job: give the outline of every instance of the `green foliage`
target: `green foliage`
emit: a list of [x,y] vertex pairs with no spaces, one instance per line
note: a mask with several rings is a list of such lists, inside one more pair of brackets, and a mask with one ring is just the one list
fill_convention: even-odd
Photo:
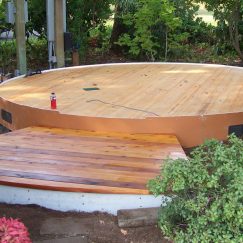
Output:
[[0,29],[4,28],[3,27],[3,23],[6,21],[4,21],[5,17],[5,9],[3,3],[0,2]]
[[234,50],[227,45],[224,45],[219,43],[216,45],[210,45],[209,43],[205,42],[199,43],[201,42],[193,44],[189,43],[185,43],[184,45],[180,45],[180,43],[175,43],[175,45],[170,44],[170,48],[169,59],[172,62],[179,62],[202,63],[207,63],[218,64],[218,63],[227,65],[232,64],[237,65],[238,57]]
[[[96,29],[101,33],[99,36],[100,40],[102,40],[102,48],[109,48],[108,44],[107,37],[109,37],[106,30],[106,21],[108,20],[112,13],[110,6],[110,4],[114,2],[114,0],[95,0],[87,1],[83,0],[71,1],[67,0],[67,27],[68,31],[72,33],[74,41],[74,46],[80,50],[81,58],[84,58],[86,51],[87,51],[90,38],[90,32]],[[43,52],[39,53],[38,50],[39,44],[43,42],[46,37],[47,24],[46,19],[46,1],[28,0],[29,21],[26,25],[26,31],[29,33],[33,33],[33,31],[37,31],[40,35],[40,41],[35,43],[34,39],[28,42],[29,46],[27,52],[31,53],[29,63],[32,64],[32,59],[38,52],[42,61],[42,55],[46,56],[46,51],[42,47],[40,48]],[[6,28],[11,29],[14,27],[5,23],[5,12],[4,14],[5,2],[6,0],[2,1],[4,2],[0,2],[0,26],[2,30]],[[6,49],[9,51],[8,56],[14,56],[11,49]],[[13,62],[10,60],[6,60],[5,67],[11,64],[6,62]],[[1,45],[7,45],[9,44],[3,43]],[[35,64],[38,62],[36,60]]]
[[193,1],[189,0],[175,0],[174,3],[176,16],[180,18],[181,20],[181,25],[176,31],[180,33],[188,33],[188,41],[192,44],[194,44],[198,42],[207,42],[212,43],[212,39],[213,35],[212,36],[213,27],[209,25],[202,21],[202,19],[197,17],[197,14],[200,6]]
[[176,160],[168,159],[163,167],[159,176],[149,182],[149,188],[155,195],[166,194],[171,196],[171,200],[165,207],[161,207],[161,211],[159,219],[159,224],[164,234],[177,242],[227,243],[231,242],[239,243],[243,243],[243,145],[243,141],[232,134],[226,144],[215,140],[208,141],[194,150],[188,160],[184,159],[178,159]]
[[[46,24],[46,1],[32,0],[28,0],[28,16],[29,20],[26,24],[26,31],[32,33],[33,33],[33,30],[37,31],[40,35],[45,36],[47,27]],[[8,29],[8,30],[13,29],[14,26],[5,22],[5,12],[6,4],[7,0],[3,0],[2,3],[0,0],[0,33],[2,29],[3,30]]]
[[106,22],[109,18],[112,13],[111,11],[110,4],[113,0],[93,0],[89,1],[81,0],[71,1],[67,1],[68,26],[69,30],[73,35],[74,40],[76,48],[79,48],[82,55],[85,55],[87,48],[88,44],[89,34],[91,30],[96,28],[100,29],[104,28]]
[[2,31],[3,32],[7,30],[11,30],[13,29],[13,25],[12,24],[6,23],[5,18],[6,17],[5,14],[6,14],[5,9],[6,4],[7,0],[2,0],[2,1],[0,0],[0,35]]
[[27,22],[26,26],[26,30],[30,32],[31,33],[33,33],[33,31],[37,31],[42,37],[46,36],[47,27],[46,12],[46,1],[32,0],[28,0],[28,12],[29,22]]
[[[236,50],[239,56],[243,47],[242,37],[243,33],[242,7],[236,10],[235,6],[239,6],[239,1],[227,0],[132,0],[103,0],[99,1],[95,0],[88,1],[82,0],[73,1],[67,0],[67,30],[73,34],[75,48],[79,49],[81,61],[83,63],[94,55],[102,56],[110,50],[119,55],[124,54],[131,58],[138,60],[161,61],[202,62],[231,64],[235,62],[236,54]],[[33,56],[37,53],[37,61],[33,63],[36,65],[39,56],[42,64],[42,56],[46,56],[46,49],[41,47],[42,52],[38,52],[39,45],[46,37],[46,1],[28,0],[29,12],[29,21],[26,25],[26,29],[28,33],[33,33],[33,29],[40,34],[40,43],[34,43],[33,38],[31,41],[27,40],[28,46],[28,56]],[[218,21],[218,26],[216,27],[205,24],[202,19],[197,18],[198,2],[204,2],[209,10],[213,10],[214,14]],[[6,70],[12,69],[16,56],[10,43],[1,43],[0,46],[6,46],[5,50],[1,49],[1,66]],[[5,22],[5,4],[7,0],[2,0],[0,3],[0,32],[7,30],[13,30],[14,26]],[[112,25],[111,15],[115,20],[114,29]],[[236,11],[239,15],[235,14],[236,18],[232,17]],[[119,47],[116,43],[119,38]],[[29,59],[31,65],[33,59]]]
[[101,53],[99,54],[103,55],[109,50],[110,44],[110,39],[112,31],[112,27],[110,26],[102,26],[102,28],[99,28],[91,29],[91,31],[89,31],[89,39],[88,37],[89,46],[90,46],[96,49],[92,49],[97,53]]
[[16,42],[11,40],[6,40],[8,41],[0,41],[0,66],[3,70],[4,73],[13,72],[16,68]]
[[[44,38],[29,38],[26,46],[27,50],[27,54],[28,68],[31,69],[36,69],[40,68],[42,69],[47,68],[47,60],[48,56],[47,49],[47,40]],[[8,40],[6,41],[0,41],[0,67],[3,68],[4,73],[9,73],[9,72],[13,73],[16,68],[16,41],[14,40]]]
[[[221,36],[220,34],[219,36],[219,40],[224,42],[228,41],[228,43],[232,45],[232,46],[238,54],[241,59],[243,60],[243,56],[242,29],[243,1],[241,0],[197,0],[197,2],[201,2],[205,4],[206,8],[214,13],[214,17],[218,22],[219,27],[221,30]],[[226,28],[222,28],[222,26],[228,26],[228,31]],[[221,40],[220,36],[224,37]]]
[[187,0],[174,0],[175,14],[181,21],[181,25],[174,30],[171,38],[168,44],[168,60],[173,61],[195,62],[208,62],[207,58],[211,60],[211,56],[203,56],[201,52],[197,53],[197,47],[206,43],[207,43],[207,49],[208,49],[215,44],[215,38],[214,27],[203,22],[202,19],[197,17],[199,6],[198,4],[195,4],[195,1]]
[[158,59],[161,55],[161,49],[165,49],[163,55],[167,52],[167,46],[168,34],[177,27],[181,24],[180,19],[175,16],[175,9],[173,4],[168,0],[136,0],[136,10],[134,14],[130,13],[124,14],[123,19],[125,24],[130,27],[130,32],[125,34],[119,38],[119,45],[128,47],[128,51],[132,56],[137,57],[146,56],[149,60],[153,60]]
[[[144,60],[152,60],[187,61],[192,62],[198,54],[191,49],[201,43],[207,43],[208,46],[215,45],[216,42],[215,37],[214,27],[206,24],[199,18],[197,18],[197,12],[200,6],[194,2],[196,1],[188,0],[171,0],[165,1],[155,0],[151,1],[145,0],[135,0],[133,3],[133,7],[131,7],[131,1],[129,1],[130,7],[125,9],[123,15],[123,22],[126,24],[128,31],[120,37],[118,44],[124,47],[125,52],[127,52],[134,58]],[[220,44],[219,49],[223,49]],[[217,56],[218,52],[214,54]],[[206,57],[201,58],[206,59]]]
[[31,39],[30,37],[27,43],[27,52],[28,68],[31,69],[46,69],[47,67],[48,53],[47,44],[48,46],[47,39],[45,38],[40,38],[32,37]]

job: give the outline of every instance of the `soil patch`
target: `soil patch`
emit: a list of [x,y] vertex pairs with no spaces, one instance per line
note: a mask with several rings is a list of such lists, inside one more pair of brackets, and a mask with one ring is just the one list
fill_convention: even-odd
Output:
[[134,243],[169,243],[162,235],[159,228],[156,226],[149,226],[134,228],[119,228],[117,222],[117,217],[109,214],[97,212],[93,213],[75,212],[60,212],[47,209],[34,205],[22,206],[24,205],[16,205],[0,204],[0,217],[4,216],[9,218],[10,217],[19,219],[25,224],[29,231],[31,239],[34,241],[38,241],[58,238],[61,235],[58,236],[53,233],[45,234],[41,233],[41,229],[44,223],[53,219],[54,218],[58,218],[61,220],[66,221],[71,217],[74,221],[84,219],[84,221],[89,221],[88,227],[86,232],[80,230],[80,235],[84,235],[87,239],[88,242],[99,243],[127,243],[125,242]]

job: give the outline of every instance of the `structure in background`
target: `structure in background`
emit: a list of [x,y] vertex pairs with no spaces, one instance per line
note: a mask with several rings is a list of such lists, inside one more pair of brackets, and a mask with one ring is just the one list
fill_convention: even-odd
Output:
[[28,22],[28,9],[27,0],[23,0],[13,1],[13,0],[7,3],[6,20],[7,23],[15,24],[16,40],[17,61],[17,67],[16,76],[20,74],[25,74],[27,70],[26,50],[25,35],[25,23]]
[[47,25],[48,50],[48,56],[49,68],[62,67],[66,66],[65,65],[64,44],[64,34],[66,31],[66,0],[46,0]]
[[[54,68],[65,67],[64,41],[64,34],[66,31],[66,0],[46,0],[47,23],[48,51],[49,55],[48,56],[49,67]],[[13,24],[15,24],[17,52],[17,67],[16,76],[26,74],[27,70],[26,51],[26,38],[25,23],[28,22],[28,9],[27,0],[12,0],[7,3],[6,8],[6,22]]]

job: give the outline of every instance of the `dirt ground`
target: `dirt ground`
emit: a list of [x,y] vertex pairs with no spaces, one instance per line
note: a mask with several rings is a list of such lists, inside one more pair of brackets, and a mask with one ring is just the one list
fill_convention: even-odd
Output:
[[117,217],[104,213],[94,212],[96,213],[83,213],[69,212],[65,213],[46,209],[35,205],[24,206],[20,205],[16,205],[0,204],[0,217],[4,216],[9,218],[10,217],[19,219],[25,224],[29,231],[30,235],[32,241],[50,239],[50,236],[44,236],[40,234],[40,228],[44,221],[50,218],[64,218],[71,217],[74,219],[79,218],[90,218],[92,225],[89,232],[86,236],[89,242],[96,243],[127,243],[125,242],[134,243],[170,243],[165,239],[164,239],[158,227],[156,226],[150,226],[134,228],[130,228],[122,229],[118,227],[117,222]]

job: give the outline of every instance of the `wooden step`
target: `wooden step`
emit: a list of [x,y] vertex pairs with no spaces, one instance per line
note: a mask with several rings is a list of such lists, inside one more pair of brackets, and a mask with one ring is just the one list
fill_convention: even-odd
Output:
[[83,192],[137,194],[149,194],[146,185],[149,180],[159,174],[161,165],[166,157],[170,156],[174,158],[186,156],[176,137],[172,135],[130,134],[112,133],[92,132],[77,130],[52,128],[38,127],[30,127],[9,133],[0,136],[0,184],[51,190]]

